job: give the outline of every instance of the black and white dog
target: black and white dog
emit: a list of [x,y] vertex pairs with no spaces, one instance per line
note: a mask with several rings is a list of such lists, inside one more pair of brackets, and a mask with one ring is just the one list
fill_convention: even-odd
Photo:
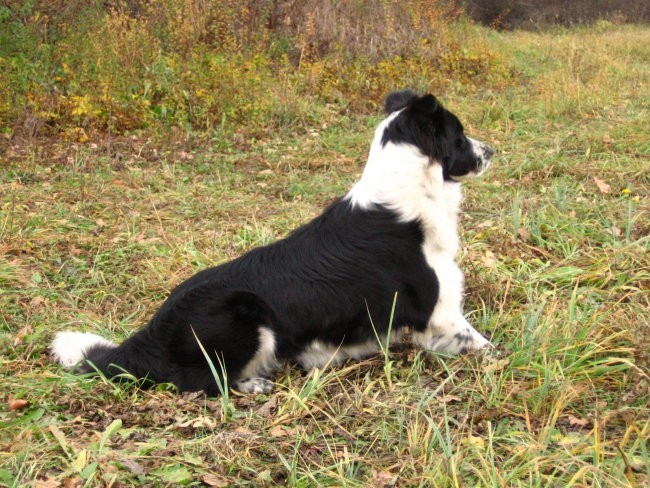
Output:
[[283,360],[292,360],[308,369],[371,355],[379,350],[378,339],[411,326],[413,340],[421,347],[435,351],[462,353],[491,345],[465,319],[462,312],[463,276],[454,259],[459,247],[457,224],[461,196],[460,181],[484,173],[494,151],[487,145],[466,137],[461,122],[432,95],[419,96],[409,90],[389,94],[385,106],[388,116],[376,130],[362,177],[346,196],[335,201],[321,215],[275,243],[252,250],[235,260],[198,273],[176,288],[146,326],[118,345],[91,333],[59,332],[50,347],[54,356],[64,366],[83,373],[98,370],[111,379],[125,373],[154,382],[172,382],[181,391],[205,391],[213,396],[219,390],[203,351],[208,354],[217,371],[226,373],[229,383],[244,392],[269,392],[274,385],[268,378]]

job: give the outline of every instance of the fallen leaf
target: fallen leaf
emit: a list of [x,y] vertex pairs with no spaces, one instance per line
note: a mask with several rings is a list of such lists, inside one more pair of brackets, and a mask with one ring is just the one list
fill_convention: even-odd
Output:
[[610,192],[610,185],[608,184],[596,177],[592,177],[594,181],[601,193],[606,194]]
[[494,253],[489,250],[487,250],[485,254],[482,258],[482,262],[486,267],[491,269],[496,268],[497,262]]
[[477,412],[474,416],[474,420],[477,422],[485,420],[489,420],[498,419],[501,417],[501,410],[494,408],[483,408]]
[[508,359],[497,359],[495,360],[488,360],[488,364],[482,367],[483,372],[487,373],[488,372],[497,371],[501,370],[510,363]]
[[388,471],[380,471],[372,470],[371,474],[371,478],[369,486],[381,488],[389,487],[394,485],[396,481],[396,477]]
[[211,487],[222,487],[229,486],[230,484],[229,480],[222,476],[217,474],[206,474],[201,477],[201,481],[207,485]]
[[284,427],[280,425],[276,425],[269,431],[269,435],[272,437],[277,437],[290,436],[294,435],[296,429],[288,427]]
[[65,453],[69,455],[72,450],[64,433],[57,425],[51,424],[48,428],[59,444]]
[[476,227],[477,228],[491,228],[495,227],[495,223],[491,220],[484,220],[484,221],[477,224]]
[[76,476],[72,476],[74,477],[65,478],[63,481],[63,487],[66,488],[79,488],[83,486],[83,481],[80,477]]
[[278,402],[277,394],[272,396],[258,409],[256,413],[261,417],[266,418],[270,416],[277,407]]
[[11,411],[19,410],[24,408],[28,406],[29,405],[29,401],[24,399],[15,399],[8,402],[8,410]]
[[74,458],[70,464],[70,468],[71,468],[73,472],[80,473],[84,472],[84,470],[93,468],[88,466],[88,451],[82,448],[77,454],[76,458]]
[[318,446],[307,446],[309,447],[305,447],[301,448],[301,453],[302,453],[307,457],[312,457],[321,454],[323,449]]
[[68,253],[73,256],[78,256],[80,255],[82,251],[73,244],[70,244],[68,247]]
[[525,241],[530,240],[531,236],[531,234],[529,230],[525,228],[521,227],[520,227],[517,232],[518,236],[523,240]]
[[33,333],[33,328],[29,325],[23,326],[20,330],[15,333],[14,338],[13,345],[16,346],[23,343],[24,338],[29,335]]
[[279,425],[278,425],[274,427],[269,431],[269,435],[272,437],[277,437],[284,436],[286,435],[286,431]]
[[583,418],[578,418],[572,415],[568,415],[568,420],[570,425],[573,426],[577,426],[583,428],[589,425],[590,423],[591,422],[587,419]]
[[190,426],[194,428],[199,428],[206,427],[210,429],[216,428],[217,424],[215,420],[210,417],[204,416],[200,416],[195,418],[190,419],[181,422],[177,421],[177,426],[182,428]]
[[265,486],[273,481],[271,471],[270,469],[265,469],[267,470],[264,470],[259,473],[258,474],[256,478],[258,482],[262,482],[265,483]]
[[199,401],[203,399],[205,395],[203,391],[198,391],[196,392],[186,392],[182,393],[178,402],[179,406],[189,403],[195,404],[197,400]]
[[576,432],[570,432],[565,435],[554,435],[551,437],[553,441],[558,443],[560,446],[567,447],[574,446],[578,444],[583,441],[583,435]]
[[451,395],[444,395],[444,396],[438,399],[438,402],[447,404],[445,403],[456,402],[461,401],[461,398],[457,396]]
[[126,468],[133,474],[137,476],[143,475],[147,475],[147,470],[141,465],[135,461],[131,459],[126,459],[120,463]]
[[233,432],[239,434],[247,436],[253,435],[253,432],[249,429],[245,427],[241,426],[239,426],[233,430]]
[[61,486],[61,483],[53,478],[49,478],[45,480],[36,480],[34,481],[32,486],[35,488],[57,488]]
[[194,159],[194,155],[185,151],[181,151],[179,154],[179,158],[182,160],[192,160]]
[[48,300],[44,297],[40,296],[36,296],[30,300],[30,306],[31,308],[35,308],[39,306],[48,302]]

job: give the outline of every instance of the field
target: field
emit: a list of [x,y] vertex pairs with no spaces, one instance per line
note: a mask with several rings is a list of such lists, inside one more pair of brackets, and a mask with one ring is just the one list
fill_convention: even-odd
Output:
[[[174,286],[200,269],[235,257],[251,247],[277,240],[349,188],[361,172],[382,101],[372,88],[370,104],[327,99],[328,93],[309,92],[307,84],[262,108],[234,106],[208,122],[128,125],[129,117],[101,118],[92,98],[80,99],[47,122],[53,131],[19,135],[6,120],[0,156],[0,486],[420,486],[643,487],[650,478],[650,253],[650,28],[602,23],[581,29],[502,33],[455,19],[444,28],[469,44],[469,54],[449,60],[444,80],[418,82],[418,89],[431,89],[463,120],[469,135],[493,144],[498,153],[484,179],[466,185],[460,261],[467,280],[466,313],[477,329],[491,336],[499,351],[494,355],[441,356],[398,344],[382,355],[338,368],[307,373],[289,364],[277,377],[273,395],[230,394],[217,398],[175,393],[167,384],[151,390],[70,375],[52,363],[46,347],[56,330],[90,330],[119,341],[143,324]],[[382,84],[399,83],[399,75],[383,65]],[[489,65],[481,65],[473,52],[492,55]],[[404,72],[422,60],[397,60]],[[133,118],[147,104],[134,96]],[[328,66],[310,60],[310,76]],[[280,111],[278,100],[290,100],[290,113]],[[474,60],[481,71],[473,76],[467,60]],[[287,74],[282,91],[296,86]],[[85,126],[72,123],[85,115],[91,121]]]

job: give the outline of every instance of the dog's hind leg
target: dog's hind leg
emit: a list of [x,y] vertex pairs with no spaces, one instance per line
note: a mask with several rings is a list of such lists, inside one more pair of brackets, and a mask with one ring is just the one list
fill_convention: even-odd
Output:
[[265,377],[276,370],[278,366],[278,362],[276,358],[276,343],[274,334],[271,330],[263,326],[259,327],[259,345],[256,353],[238,374],[233,386],[238,390],[245,393],[269,393],[274,387],[274,383]]
[[[166,319],[172,321],[176,334],[166,336],[168,350],[176,362],[174,383],[182,390],[196,391],[202,389],[212,395],[218,394],[226,385],[246,393],[269,392],[273,387],[273,383],[265,377],[277,369],[277,358],[276,338],[273,328],[276,321],[274,314],[261,298],[250,292],[223,290],[213,290],[209,285],[203,290],[195,290],[190,297],[184,297],[177,307],[167,314]],[[163,332],[169,327],[160,327]],[[219,377],[213,379],[215,372]]]

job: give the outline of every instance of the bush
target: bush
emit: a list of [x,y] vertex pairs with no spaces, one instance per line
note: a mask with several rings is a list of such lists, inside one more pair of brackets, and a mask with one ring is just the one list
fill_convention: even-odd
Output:
[[31,135],[53,133],[84,139],[90,131],[122,133],[151,126],[179,125],[202,129],[233,122],[264,126],[303,123],[319,119],[307,102],[311,99],[336,105],[339,110],[372,111],[386,92],[397,87],[409,86],[441,92],[451,83],[461,83],[469,87],[485,82],[493,72],[508,76],[497,55],[466,36],[467,26],[454,2],[362,0],[226,0],[219,2],[203,0],[98,1],[40,0],[10,0],[0,10],[0,96],[0,123],[3,130]]

